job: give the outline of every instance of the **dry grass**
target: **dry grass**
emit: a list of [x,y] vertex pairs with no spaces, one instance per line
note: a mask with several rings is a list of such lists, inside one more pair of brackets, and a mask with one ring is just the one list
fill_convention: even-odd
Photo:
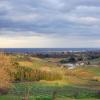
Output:
[[0,87],[1,89],[6,88],[7,88],[12,84],[10,82],[12,78],[11,78],[10,74],[13,70],[13,67],[11,63],[11,58],[4,54],[5,53],[0,53]]
[[34,64],[32,62],[28,61],[20,61],[18,62],[20,66],[25,66],[30,67]]
[[1,68],[0,71],[0,88],[9,88],[11,86],[10,79],[10,75],[8,74],[7,73],[5,70]]

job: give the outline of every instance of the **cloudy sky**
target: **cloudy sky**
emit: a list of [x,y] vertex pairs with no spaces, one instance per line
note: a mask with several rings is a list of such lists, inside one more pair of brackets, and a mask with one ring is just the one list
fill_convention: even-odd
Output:
[[69,47],[100,47],[100,0],[0,0],[0,48],[5,48],[14,47],[23,48],[27,47],[34,48],[47,48],[51,47],[56,48],[60,47],[64,48]]

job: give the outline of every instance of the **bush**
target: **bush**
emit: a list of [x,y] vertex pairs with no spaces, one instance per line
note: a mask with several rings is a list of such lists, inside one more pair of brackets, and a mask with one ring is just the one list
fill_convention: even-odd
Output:
[[0,53],[0,94],[5,94],[8,90],[11,85],[11,78],[12,80],[10,73],[11,75],[12,69],[11,65],[12,67],[11,61],[9,57],[2,53]]

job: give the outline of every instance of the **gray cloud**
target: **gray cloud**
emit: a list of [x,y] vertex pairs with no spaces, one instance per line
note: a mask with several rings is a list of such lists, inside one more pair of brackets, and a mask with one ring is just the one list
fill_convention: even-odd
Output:
[[43,35],[55,37],[60,37],[60,36],[64,37],[71,36],[77,36],[85,38],[88,40],[95,39],[93,40],[100,39],[100,32],[100,9],[100,1],[98,0],[1,0],[0,3],[0,36],[10,36],[8,37],[16,36],[20,36]]

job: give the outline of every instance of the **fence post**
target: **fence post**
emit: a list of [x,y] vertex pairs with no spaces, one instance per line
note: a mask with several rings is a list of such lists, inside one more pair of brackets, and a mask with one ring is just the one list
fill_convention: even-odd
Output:
[[58,89],[54,90],[52,96],[52,100],[56,100],[57,90]]

